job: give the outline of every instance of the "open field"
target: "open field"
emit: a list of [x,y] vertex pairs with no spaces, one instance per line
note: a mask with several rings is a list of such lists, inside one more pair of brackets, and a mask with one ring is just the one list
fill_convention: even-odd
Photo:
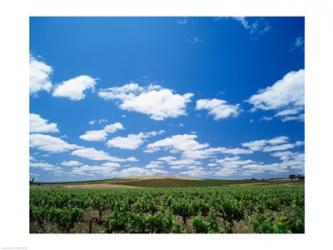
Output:
[[286,180],[259,181],[249,180],[228,181],[224,180],[188,180],[172,178],[157,179],[153,178],[135,179],[106,180],[90,182],[32,185],[30,191],[30,233],[37,233],[304,233],[304,182],[293,182]]

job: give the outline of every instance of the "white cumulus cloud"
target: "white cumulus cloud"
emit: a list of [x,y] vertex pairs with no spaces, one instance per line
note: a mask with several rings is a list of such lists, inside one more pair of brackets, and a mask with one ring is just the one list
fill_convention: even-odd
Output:
[[197,100],[196,105],[196,110],[208,110],[208,113],[213,116],[215,120],[219,120],[224,119],[230,117],[236,117],[239,115],[240,111],[239,104],[234,105],[228,104],[225,100],[219,99],[213,98],[215,99],[203,99]]
[[91,131],[86,131],[85,134],[81,135],[80,134],[80,139],[88,141],[101,141],[105,140],[107,136],[107,132],[103,130],[89,130]]
[[133,150],[139,147],[144,142],[143,140],[142,133],[138,134],[130,134],[126,137],[116,137],[110,140],[108,140],[107,145],[107,146],[111,147],[115,147],[117,148]]
[[216,164],[217,162],[221,167],[215,174],[222,177],[225,176],[229,176],[235,174],[239,172],[241,167],[245,165],[251,164],[254,162],[251,160],[242,160],[240,157],[236,156],[234,157],[227,157],[220,159],[216,160]]
[[38,114],[30,113],[30,133],[52,133],[59,132],[58,128],[56,123],[50,123],[39,115]]
[[84,165],[76,167],[73,168],[71,172],[72,174],[79,175],[85,175],[89,176],[98,175],[108,176],[112,175],[112,172],[117,168],[121,166],[117,163],[113,162],[107,162],[100,165]]
[[113,133],[119,130],[120,130],[124,129],[123,125],[119,122],[118,122],[111,124],[107,125],[104,127],[104,131],[106,131],[108,133]]
[[[39,169],[50,172],[56,176],[63,175],[64,173],[63,169],[60,167],[50,163],[43,161],[34,161],[29,163],[30,168],[35,169],[33,168]],[[32,176],[40,176],[37,174],[29,174]]]
[[106,140],[108,134],[116,132],[116,131],[124,129],[123,125],[119,122],[115,122],[117,123],[110,124],[105,126],[103,129],[99,130],[90,130],[85,132],[84,134],[80,135],[80,139],[88,141],[102,141]]
[[30,94],[32,94],[36,93],[40,91],[45,91],[49,92],[50,91],[52,87],[52,83],[50,79],[50,77],[52,73],[53,72],[52,67],[43,62],[38,60],[31,56],[30,59]]
[[295,145],[290,143],[285,143],[287,144],[276,145],[272,146],[268,146],[263,149],[263,152],[281,151],[291,149],[295,147]]
[[64,81],[55,87],[54,91],[53,91],[52,95],[56,97],[64,97],[74,101],[81,100],[85,98],[85,91],[89,89],[93,90],[97,80],[87,75],[81,75],[74,78]]
[[253,105],[255,109],[268,110],[276,111],[275,116],[281,118],[282,121],[298,120],[303,121],[304,119],[304,71],[305,70],[301,69],[297,71],[292,71],[286,74],[282,79],[277,81],[271,86],[261,90],[256,94],[251,96],[248,101]]
[[[285,144],[288,140],[289,138],[285,136],[279,136],[271,139],[264,139],[251,141],[242,143],[242,146],[248,148],[253,151],[260,151],[269,149],[270,147],[278,145]],[[264,151],[266,152],[268,151]]]
[[163,167],[163,162],[159,161],[150,161],[146,166],[145,164],[145,168],[148,169],[159,169]]
[[138,160],[134,157],[130,157],[126,159],[119,158],[114,156],[112,156],[106,152],[105,152],[101,150],[97,150],[94,148],[80,148],[71,152],[72,155],[84,158],[91,160],[97,161],[101,161],[120,162],[124,162],[128,161],[129,162],[134,162]]
[[180,175],[194,177],[200,177],[209,176],[211,173],[207,171],[207,170],[202,167],[198,166],[194,166],[193,168],[190,168],[186,170],[179,173]]
[[141,132],[137,134],[129,134],[128,136],[124,137],[115,137],[110,140],[107,141],[107,146],[112,147],[116,147],[116,148],[132,150],[136,149],[142,145],[146,139],[152,136],[155,136],[164,133],[163,129],[161,131]]
[[[246,148],[237,148],[215,147],[210,147],[208,143],[199,143],[197,140],[197,135],[193,134],[179,134],[148,144],[144,152],[149,153],[156,152],[163,149],[172,153],[178,153],[182,154],[182,160],[170,159],[170,156],[160,159],[167,161],[170,165],[170,162],[180,162],[186,166],[185,162],[189,162],[190,164],[194,164],[193,160],[205,159],[213,156],[217,154],[230,154],[234,155],[245,154],[250,154],[254,152],[250,149]],[[200,165],[201,163],[196,161],[196,164]]]
[[210,145],[208,144],[201,144],[196,141],[197,136],[193,134],[184,134],[182,135],[176,135],[148,144],[146,148],[145,152],[155,152],[161,149],[164,149],[171,150],[171,152],[192,151],[201,149],[206,148]]
[[70,161],[64,161],[60,164],[63,166],[70,167],[74,167],[82,165],[82,163],[77,161],[72,160]]
[[79,146],[72,144],[70,144],[59,138],[48,135],[42,134],[30,134],[30,146],[31,148],[35,148],[43,151],[52,152],[62,152],[72,150],[78,148]]
[[175,118],[182,115],[186,115],[186,105],[191,101],[192,93],[187,93],[183,95],[177,94],[173,90],[162,87],[158,85],[150,85],[144,88],[135,83],[130,83],[124,85],[120,87],[114,87],[106,89],[100,90],[98,94],[102,98],[108,100],[116,100],[120,101],[120,109],[129,111],[133,111],[148,115],[149,115],[151,119],[158,120],[163,120],[167,118]]
[[105,152],[100,150],[97,150],[93,148],[82,148],[80,149],[74,150],[71,154],[75,156],[77,156],[88,159],[92,160],[101,161],[117,161],[117,158],[112,156]]
[[119,177],[139,176],[143,176],[158,175],[166,175],[168,172],[164,170],[160,169],[154,169],[156,168],[151,169],[147,169],[138,167],[129,167],[131,168],[126,168],[121,170],[116,173],[114,173],[114,176]]
[[220,152],[220,153],[236,155],[245,154],[249,154],[253,153],[253,151],[248,149],[240,148],[228,148],[222,147],[218,147],[216,148],[210,148],[214,150],[215,149],[216,152]]

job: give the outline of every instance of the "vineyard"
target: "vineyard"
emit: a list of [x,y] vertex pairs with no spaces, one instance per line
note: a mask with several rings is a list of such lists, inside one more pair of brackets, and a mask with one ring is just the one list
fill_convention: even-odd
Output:
[[289,186],[217,187],[195,188],[150,188],[128,189],[107,189],[101,190],[50,188],[46,189],[38,188],[30,190],[30,233],[37,233],[304,233],[304,185],[291,185]]

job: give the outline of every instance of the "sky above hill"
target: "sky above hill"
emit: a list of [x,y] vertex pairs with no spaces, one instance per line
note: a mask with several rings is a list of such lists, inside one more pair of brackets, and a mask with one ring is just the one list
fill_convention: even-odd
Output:
[[30,17],[30,177],[42,181],[61,181],[112,178],[143,175],[160,175],[226,179],[286,177],[290,174],[304,174],[304,17],[140,17],[82,17],[64,18]]

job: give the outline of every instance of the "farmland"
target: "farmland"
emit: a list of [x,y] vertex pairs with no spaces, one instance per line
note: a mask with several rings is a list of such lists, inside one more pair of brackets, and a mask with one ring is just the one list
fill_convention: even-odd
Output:
[[[128,179],[67,183],[32,185],[30,191],[30,233],[37,233],[304,233],[304,186],[302,182],[293,182],[286,180],[263,181],[253,180],[228,181],[224,180],[185,180],[173,178],[165,178],[161,179]],[[115,184],[119,188],[112,188]]]

